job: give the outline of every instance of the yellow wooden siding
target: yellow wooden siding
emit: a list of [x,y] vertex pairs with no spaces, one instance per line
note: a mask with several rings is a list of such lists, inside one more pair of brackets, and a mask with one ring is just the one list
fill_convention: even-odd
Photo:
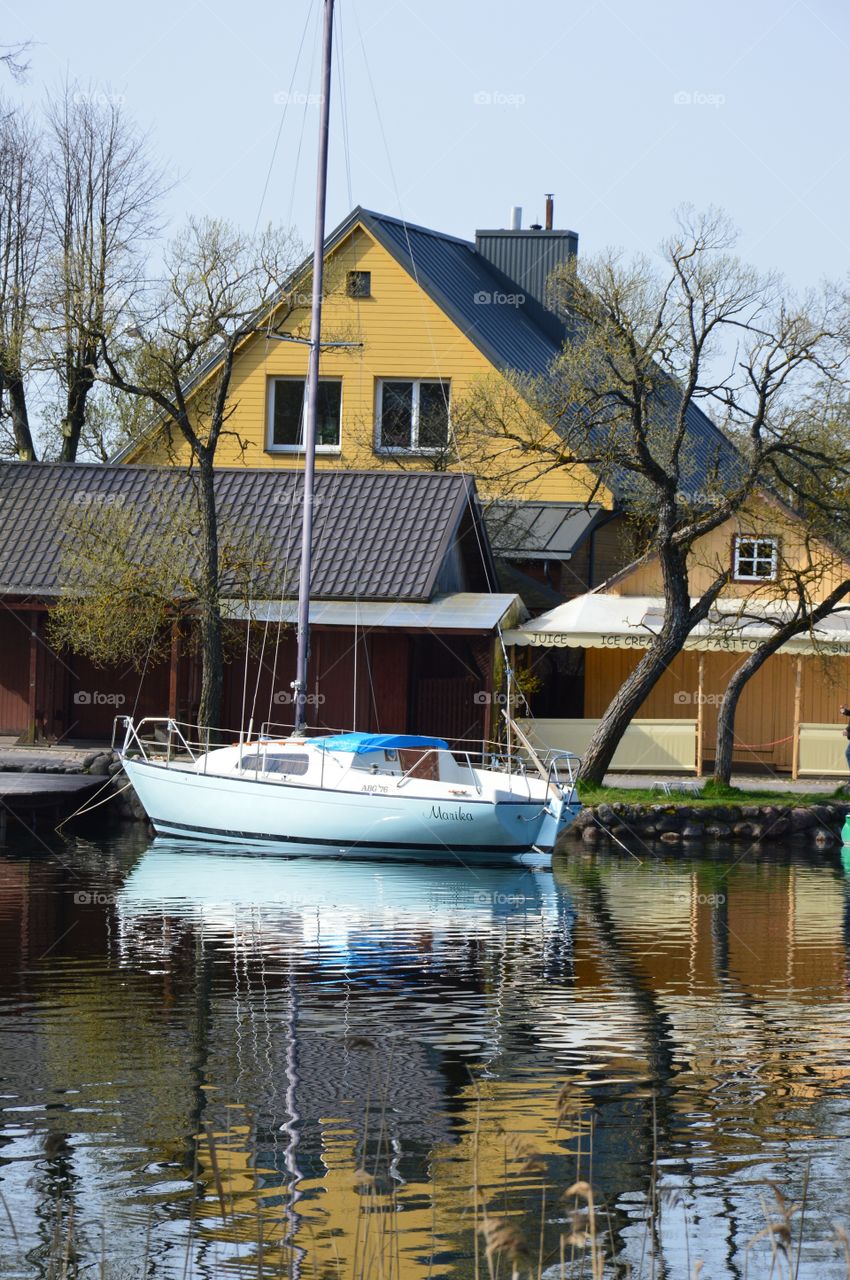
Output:
[[[796,569],[805,569],[811,558],[818,566],[818,572],[809,579],[812,599],[821,599],[849,574],[850,562],[822,542],[813,540],[807,549],[804,524],[775,504],[766,502],[751,512],[741,512],[695,544],[689,562],[691,596],[699,596],[707,590],[718,574],[731,566],[734,538],[738,534],[780,538],[780,561]],[[611,586],[612,593],[629,596],[661,596],[662,583],[658,560],[654,557],[637,566]],[[781,571],[779,583],[729,582],[723,591],[723,598],[782,599],[783,593]]]
[[[796,656],[780,654],[770,658],[745,687],[736,716],[735,765],[742,770],[762,763],[783,771],[791,769],[796,671]],[[839,707],[850,695],[850,659],[803,657],[800,718],[802,722],[840,723]],[[690,650],[678,655],[637,712],[637,718],[698,719],[699,654]],[[630,651],[586,650],[584,716],[594,718],[601,716],[641,656]],[[713,759],[718,707],[732,674],[746,658],[745,654],[705,653],[702,699],[704,757]]]
[[[373,237],[359,225],[328,259],[329,295],[324,310],[325,335],[327,339],[362,342],[360,350],[322,352],[321,377],[342,379],[342,426],[340,451],[318,454],[318,467],[398,470],[399,461],[376,454],[373,447],[376,385],[380,378],[450,379],[452,401],[463,401],[477,381],[495,376],[494,366]],[[247,341],[235,360],[231,393],[232,414],[217,453],[217,466],[290,467],[302,465],[298,454],[269,453],[265,448],[268,382],[274,376],[305,376],[307,365],[307,347],[273,340],[260,333]],[[518,497],[558,501],[586,501],[595,484],[585,467],[541,473]],[[501,488],[496,475],[514,476],[529,463],[516,452],[503,454],[497,463],[487,465],[472,446],[461,441],[461,468],[479,477],[483,491]],[[175,440],[169,448],[162,435],[138,446],[126,460],[137,463],[185,463],[189,457],[186,445]],[[353,269],[371,272],[371,298],[349,299],[345,294],[346,273]],[[304,308],[282,325],[284,331],[306,333],[309,317]],[[404,458],[404,467],[428,469],[428,459]],[[595,500],[610,506],[610,497],[603,489]]]

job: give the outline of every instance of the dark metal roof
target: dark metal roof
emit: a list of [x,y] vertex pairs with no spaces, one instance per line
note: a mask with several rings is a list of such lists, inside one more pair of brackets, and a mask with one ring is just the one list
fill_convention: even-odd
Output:
[[[461,564],[455,590],[485,590],[495,579],[489,545],[479,516],[473,481],[453,473],[322,471],[316,474],[312,595],[317,599],[403,600],[428,601],[444,578],[446,564]],[[52,597],[62,588],[56,567],[69,536],[68,523],[75,504],[131,505],[138,516],[137,534],[140,556],[148,539],[161,534],[170,505],[191,492],[194,474],[178,468],[0,462],[0,594]],[[243,525],[248,538],[255,529],[272,542],[274,568],[264,587],[289,598],[298,594],[302,473],[275,469],[219,469],[215,474],[219,522]]]
[[497,503],[485,511],[485,520],[495,556],[520,560],[567,560],[574,554],[596,526],[610,518],[611,513],[600,505],[560,502]]

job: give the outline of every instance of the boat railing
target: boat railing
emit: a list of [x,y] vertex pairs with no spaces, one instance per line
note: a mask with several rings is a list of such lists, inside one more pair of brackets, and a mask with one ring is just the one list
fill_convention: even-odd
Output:
[[554,784],[561,791],[568,789],[572,792],[575,788],[578,771],[582,759],[576,754],[565,751],[550,751],[544,755],[544,762],[548,769],[547,786]]
[[119,752],[124,756],[136,754],[145,761],[170,764],[174,762],[194,763],[209,751],[215,737],[225,732],[213,729],[206,729],[200,734],[198,727],[179,722],[171,717],[144,717],[136,723],[128,716],[116,716],[113,725],[112,748],[115,749],[119,734],[123,732],[123,742]]

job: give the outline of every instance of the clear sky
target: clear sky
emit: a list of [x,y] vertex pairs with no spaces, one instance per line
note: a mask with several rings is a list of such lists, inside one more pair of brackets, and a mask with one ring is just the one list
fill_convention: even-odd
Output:
[[[471,239],[476,227],[506,226],[510,205],[523,205],[525,224],[542,219],[545,191],[555,194],[555,225],[578,230],[582,254],[613,244],[650,253],[670,228],[674,206],[716,204],[728,211],[742,232],[740,252],[759,266],[781,268],[798,287],[850,269],[850,129],[850,4],[845,0],[657,0],[513,0],[340,0],[328,225],[332,227],[357,203]],[[311,234],[315,154],[319,0],[76,0],[0,0],[2,40],[34,39],[28,83],[5,87],[6,95],[33,104],[66,76],[123,96],[128,111],[151,133],[152,146],[179,182],[167,200],[174,226],[188,213],[225,216],[250,229],[257,217],[278,129],[286,113],[261,219],[295,224],[306,241]]]

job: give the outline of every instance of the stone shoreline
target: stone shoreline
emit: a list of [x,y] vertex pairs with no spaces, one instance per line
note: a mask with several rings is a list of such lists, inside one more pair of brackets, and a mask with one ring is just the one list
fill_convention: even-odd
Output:
[[843,824],[850,811],[850,804],[826,802],[807,806],[722,804],[698,806],[668,803],[638,804],[617,803],[589,806],[582,810],[563,838],[588,844],[626,842],[631,838],[658,840],[666,845],[701,844],[715,841],[757,843],[798,837],[821,848],[840,843]]

